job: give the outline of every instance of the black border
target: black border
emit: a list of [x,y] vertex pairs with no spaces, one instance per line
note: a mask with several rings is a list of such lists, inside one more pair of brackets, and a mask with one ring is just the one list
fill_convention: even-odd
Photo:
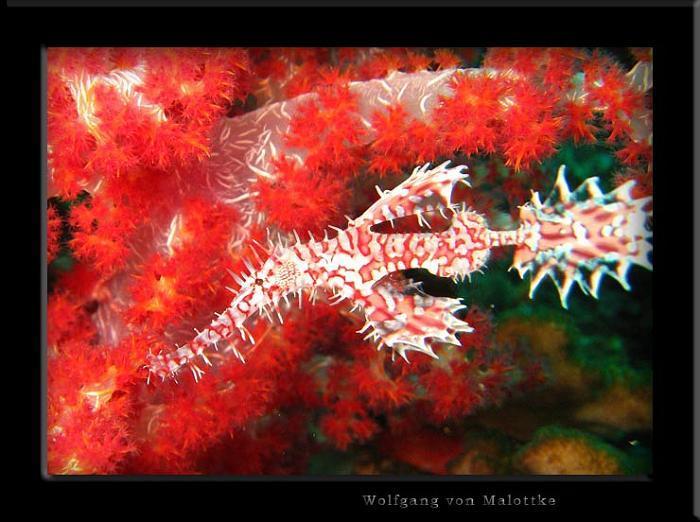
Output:
[[[33,500],[19,502],[20,495],[10,490],[18,518],[94,520],[154,519],[225,520],[260,518],[275,512],[286,517],[393,519],[413,516],[479,520],[511,516],[563,520],[662,518],[668,520],[690,519],[692,507],[692,239],[692,61],[693,13],[688,2],[686,8],[476,8],[330,9],[241,8],[235,9],[74,9],[28,8],[7,10],[15,34],[7,43],[4,82],[14,90],[5,97],[6,108],[14,109],[15,119],[5,121],[12,145],[4,150],[13,165],[5,170],[6,252],[11,262],[19,249],[29,254],[26,274],[9,277],[5,298],[11,309],[4,332],[14,334],[5,346],[5,381],[11,382],[5,404],[18,410],[6,412],[6,429],[19,438],[5,448],[5,454],[16,459],[5,467],[14,488]],[[162,45],[427,46],[556,45],[621,47],[646,45],[654,48],[655,183],[654,314],[654,417],[653,474],[650,481],[539,479],[506,482],[454,479],[436,481],[294,480],[171,480],[166,478],[130,479],[45,480],[40,473],[40,345],[41,317],[34,296],[42,297],[39,286],[41,267],[41,148],[41,47],[47,45]],[[466,510],[367,510],[360,497],[366,493],[412,496],[478,496],[482,491],[518,495],[544,494],[558,498],[557,508]],[[17,222],[30,226],[19,235],[30,240],[29,248],[13,248],[12,237]],[[16,200],[22,219],[9,209]],[[15,304],[15,297],[27,298],[27,306]],[[28,181],[29,186],[16,187],[16,180]]]
[[495,7],[559,7],[564,6],[587,7],[687,6],[690,2],[686,0],[520,0],[352,0],[189,0],[7,0],[8,6],[13,7],[132,7],[228,7],[337,7],[344,8],[367,7],[398,8],[410,6],[423,7]]

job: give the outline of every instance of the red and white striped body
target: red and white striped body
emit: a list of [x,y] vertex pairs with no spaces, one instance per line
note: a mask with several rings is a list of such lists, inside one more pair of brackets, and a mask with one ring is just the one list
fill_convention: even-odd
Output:
[[[228,308],[190,342],[170,353],[151,356],[149,370],[160,377],[173,376],[184,366],[189,366],[196,380],[204,373],[195,361],[198,357],[209,364],[205,353],[225,341],[242,361],[243,356],[236,346],[238,334],[245,341],[255,342],[245,325],[257,317],[277,315],[281,321],[280,304],[303,293],[330,292],[336,303],[346,301],[364,313],[367,322],[360,332],[391,348],[405,358],[408,350],[416,350],[435,357],[431,345],[434,341],[459,345],[455,333],[472,331],[468,324],[454,316],[454,312],[465,307],[458,299],[429,296],[416,291],[413,286],[397,287],[389,274],[422,267],[440,277],[463,278],[483,267],[492,248],[515,244],[516,250],[513,266],[523,275],[532,269],[535,273],[531,294],[545,275],[550,275],[558,286],[563,306],[573,281],[595,297],[600,276],[609,273],[626,285],[619,268],[634,263],[650,268],[646,256],[652,245],[646,240],[651,234],[644,229],[646,200],[631,200],[628,186],[605,196],[601,193],[594,179],[583,183],[591,198],[582,202],[572,199],[561,168],[557,182],[560,198],[556,203],[550,198],[544,206],[535,193],[531,202],[521,207],[521,226],[516,230],[492,232],[481,214],[453,205],[450,198],[455,182],[467,183],[466,167],[447,168],[448,162],[430,170],[427,165],[415,169],[409,178],[391,191],[379,191],[380,199],[333,237],[285,246],[277,245],[260,267],[249,266],[249,273],[235,278],[240,287]],[[418,220],[418,229],[391,228],[408,219]],[[590,283],[582,275],[582,267],[591,270]],[[609,263],[618,263],[617,273],[609,268]]]

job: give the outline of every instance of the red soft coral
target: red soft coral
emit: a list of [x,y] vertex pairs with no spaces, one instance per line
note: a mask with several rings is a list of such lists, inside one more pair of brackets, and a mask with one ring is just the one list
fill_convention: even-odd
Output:
[[94,327],[90,320],[87,307],[64,290],[49,295],[47,309],[47,345],[53,350],[65,342],[72,341],[80,341],[87,342],[97,334]]
[[618,138],[629,136],[632,130],[631,119],[633,115],[644,107],[644,94],[631,86],[620,66],[610,58],[597,52],[583,66],[586,87],[595,101],[598,108],[602,110],[602,116],[608,123],[610,133],[607,140],[612,143]]
[[90,263],[98,270],[105,273],[111,272],[123,264],[130,254],[130,249],[124,240],[130,236],[138,225],[127,209],[115,203],[104,201],[101,197],[73,207],[71,211],[70,222],[73,228],[73,236],[69,244],[78,259]]
[[632,140],[628,140],[624,147],[616,152],[617,156],[624,165],[635,166],[641,163],[648,165],[652,165],[653,149],[651,145],[648,141],[641,141],[637,142]]
[[366,132],[358,114],[357,100],[345,80],[336,83],[322,86],[318,89],[318,101],[312,100],[300,105],[292,118],[285,142],[288,147],[305,149],[307,154],[303,164],[312,171],[328,173],[338,177],[353,177],[357,175],[364,160],[359,147]]
[[430,402],[429,417],[436,422],[443,422],[448,419],[459,417],[472,413],[483,401],[483,396],[478,384],[475,373],[475,367],[468,362],[454,360],[450,362],[446,368],[437,367],[420,376],[420,384],[424,386]]
[[257,183],[257,201],[260,210],[266,213],[269,222],[287,233],[295,230],[306,235],[307,231],[316,234],[322,233],[330,224],[341,224],[348,205],[349,191],[343,179],[330,172],[316,172],[305,166],[301,166],[292,158],[284,156],[273,163],[276,170],[276,179],[271,182],[262,180]]
[[95,178],[117,176],[138,165],[166,169],[184,166],[208,157],[210,145],[209,133],[216,120],[225,114],[233,101],[244,99],[248,83],[246,72],[248,61],[246,52],[238,49],[220,50],[196,49],[155,49],[135,50],[105,49],[97,53],[78,49],[61,49],[49,53],[48,116],[49,161],[53,189],[62,195],[73,196]]
[[82,341],[65,341],[50,354],[48,365],[48,472],[52,474],[109,474],[118,472],[123,460],[136,450],[128,417],[132,410],[131,394],[127,391],[132,384],[142,353],[133,351],[128,343],[122,347],[111,349],[102,346],[90,345]]
[[361,402],[353,399],[338,400],[333,404],[330,411],[321,418],[320,425],[323,432],[338,449],[345,450],[352,442],[365,442],[377,433],[379,426],[369,415]]
[[497,139],[497,121],[501,114],[501,100],[506,91],[506,86],[498,79],[485,76],[474,77],[465,74],[455,75],[451,82],[450,86],[454,93],[452,97],[440,97],[440,105],[435,109],[434,119],[438,127],[445,149],[453,152],[458,150],[467,155],[479,153],[491,153],[495,151]]
[[460,64],[461,60],[455,53],[448,49],[439,49],[434,52],[434,56],[433,61],[438,65],[438,69],[448,69],[457,67]]
[[595,118],[593,107],[588,97],[579,96],[574,99],[568,100],[564,103],[563,112],[565,114],[564,125],[562,129],[562,138],[572,137],[575,143],[586,142],[595,142],[597,138],[595,134],[599,129],[592,123]]
[[392,362],[389,354],[385,352],[378,352],[374,347],[365,346],[363,350],[363,356],[356,354],[357,360],[352,367],[349,377],[350,384],[366,402],[369,408],[375,412],[389,411],[409,403],[415,396],[414,387],[410,380],[410,376],[401,362]]
[[228,291],[224,288],[229,278],[224,268],[229,261],[228,242],[238,216],[234,209],[220,204],[212,204],[198,198],[190,198],[184,202],[182,209],[172,220],[165,252],[156,253],[145,262],[134,278],[130,291],[134,304],[124,315],[130,324],[143,326],[162,333],[169,323],[180,323],[191,316],[200,309],[216,305],[225,306]]
[[368,151],[370,156],[368,172],[377,174],[381,176],[398,173],[407,170],[410,166],[432,160],[439,154],[439,142],[437,133],[433,126],[424,122],[410,118],[407,112],[402,105],[394,105],[387,108],[386,112],[374,112],[372,119],[372,127],[377,136],[369,146]]
[[54,206],[50,205],[47,210],[47,260],[50,264],[57,256],[60,249],[60,243],[62,228],[62,220],[58,212]]
[[501,133],[501,148],[506,159],[505,164],[512,167],[517,171],[533,162],[541,160],[555,152],[556,144],[560,141],[558,132],[562,124],[562,118],[554,116],[552,101],[542,93],[527,83],[517,83],[509,97],[507,107],[504,112]]

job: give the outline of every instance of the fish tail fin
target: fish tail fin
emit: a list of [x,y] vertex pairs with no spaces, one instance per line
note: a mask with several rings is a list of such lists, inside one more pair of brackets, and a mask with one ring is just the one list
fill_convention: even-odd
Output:
[[516,246],[512,267],[524,278],[526,274],[531,273],[530,295],[531,299],[542,280],[548,276],[553,280],[558,290],[562,306],[567,309],[567,297],[575,282],[585,294],[597,297],[602,276],[608,275],[617,280],[627,291],[631,288],[627,280],[628,269],[635,264],[651,270],[652,232],[648,224],[651,215],[651,197],[632,198],[633,181],[629,181],[608,193],[603,193],[596,178],[588,178],[574,191],[570,190],[565,177],[565,165],[559,169],[554,191],[543,204],[537,192],[533,193],[531,201],[520,207],[521,224],[518,235],[523,239]]

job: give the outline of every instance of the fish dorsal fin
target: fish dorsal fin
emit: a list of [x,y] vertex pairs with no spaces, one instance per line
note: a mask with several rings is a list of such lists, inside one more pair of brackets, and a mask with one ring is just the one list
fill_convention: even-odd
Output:
[[467,166],[461,165],[452,168],[448,168],[450,161],[447,161],[431,170],[428,163],[414,169],[410,177],[391,190],[383,190],[377,187],[380,198],[359,217],[354,221],[356,225],[366,224],[370,226],[381,222],[390,221],[408,216],[447,209],[452,207],[451,197],[455,183],[462,182],[469,187],[468,176],[465,172]]

